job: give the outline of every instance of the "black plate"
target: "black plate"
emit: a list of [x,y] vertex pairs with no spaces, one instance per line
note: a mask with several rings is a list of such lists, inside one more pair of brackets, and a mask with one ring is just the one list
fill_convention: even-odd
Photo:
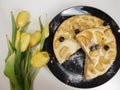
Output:
[[[112,78],[117,72],[120,66],[120,43],[119,38],[120,40],[120,34],[118,32],[119,27],[118,26],[114,20],[108,15],[102,11],[98,9],[92,7],[86,6],[76,6],[67,9],[61,12],[51,21],[50,26],[50,34],[49,38],[46,39],[45,44],[44,50],[47,50],[50,55],[50,59],[51,58],[48,64],[48,66],[50,70],[55,76],[56,77],[61,81],[66,84],[74,87],[83,88],[90,88],[98,86],[106,82]],[[94,79],[90,80],[85,80],[85,78],[83,76],[83,70],[85,55],[81,48],[80,50],[79,50],[70,57],[66,62],[61,65],[58,62],[55,56],[53,49],[53,41],[55,33],[57,29],[62,22],[68,18],[73,16],[75,15],[79,15],[82,14],[89,14],[100,18],[106,22],[109,23],[114,34],[117,42],[117,55],[116,59],[114,63],[111,67],[105,74],[98,77]]]

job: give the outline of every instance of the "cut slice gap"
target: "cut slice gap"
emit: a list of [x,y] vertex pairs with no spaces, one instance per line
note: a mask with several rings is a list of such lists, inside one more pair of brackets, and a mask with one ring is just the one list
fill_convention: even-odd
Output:
[[85,58],[85,54],[83,50],[81,48],[74,53],[63,63],[61,65],[69,72],[78,74],[78,73],[83,75],[84,69]]

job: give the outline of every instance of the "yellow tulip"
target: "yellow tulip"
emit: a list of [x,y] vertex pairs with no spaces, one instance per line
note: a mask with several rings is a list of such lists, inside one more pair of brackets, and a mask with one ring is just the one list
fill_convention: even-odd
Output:
[[39,52],[35,53],[31,59],[31,65],[35,68],[39,68],[46,65],[48,62],[50,58],[47,52],[43,51],[45,52]]
[[41,32],[39,31],[37,31],[31,35],[30,42],[30,46],[32,47],[38,44],[40,40],[41,36]]
[[19,28],[24,26],[28,21],[29,19],[29,15],[27,11],[23,11],[19,12],[16,19],[16,23]]
[[47,20],[46,19],[46,24],[44,28],[45,30],[45,37],[46,39],[49,35],[49,24]]
[[15,48],[17,48],[20,38],[21,38],[21,52],[22,52],[26,51],[29,45],[30,39],[30,34],[29,34],[25,32],[20,32],[20,30],[17,30],[17,32],[15,44]]
[[30,34],[29,34],[25,32],[24,31],[21,35],[21,50],[22,52],[26,51],[29,45],[30,39]]

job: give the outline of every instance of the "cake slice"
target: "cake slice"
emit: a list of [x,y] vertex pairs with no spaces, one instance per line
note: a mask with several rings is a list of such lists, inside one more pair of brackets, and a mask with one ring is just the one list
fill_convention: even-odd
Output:
[[87,29],[80,32],[76,35],[76,38],[84,52],[85,52],[86,56],[84,68],[84,75],[87,80],[89,80],[97,77],[104,74],[111,66],[113,63],[116,57],[117,50],[116,49],[116,41],[114,36],[109,26],[105,27],[103,27]]

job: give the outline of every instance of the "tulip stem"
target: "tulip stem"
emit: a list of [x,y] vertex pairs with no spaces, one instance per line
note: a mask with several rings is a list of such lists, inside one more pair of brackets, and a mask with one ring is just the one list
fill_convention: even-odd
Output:
[[40,51],[42,51],[44,45],[45,39],[45,27],[44,29],[43,25],[41,21],[41,18],[39,16],[39,22],[42,35],[41,34],[40,46]]
[[15,90],[15,87],[13,83],[9,80],[10,84],[10,90]]

